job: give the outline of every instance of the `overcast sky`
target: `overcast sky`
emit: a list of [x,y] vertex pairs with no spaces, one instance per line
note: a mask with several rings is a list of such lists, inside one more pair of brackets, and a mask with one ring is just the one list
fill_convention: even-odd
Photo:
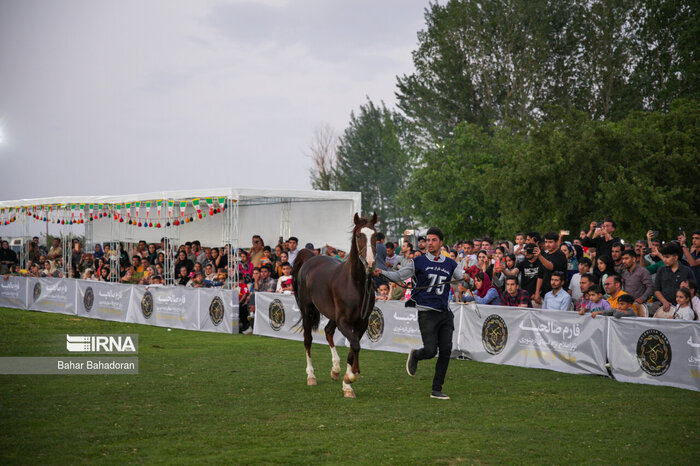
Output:
[[340,133],[346,127],[350,113],[365,101],[365,96],[394,105],[396,76],[413,71],[411,53],[415,48],[428,0],[334,1],[323,0],[267,1],[0,0],[0,200],[66,195],[121,194],[206,187],[310,189],[308,148],[315,128],[328,123]]

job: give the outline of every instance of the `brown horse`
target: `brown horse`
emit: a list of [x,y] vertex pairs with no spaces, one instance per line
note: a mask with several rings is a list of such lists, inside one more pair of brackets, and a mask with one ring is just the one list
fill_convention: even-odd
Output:
[[371,219],[361,218],[355,213],[351,251],[344,262],[328,256],[315,256],[311,250],[301,250],[295,259],[292,275],[295,297],[301,312],[307,363],[307,385],[316,385],[316,380],[311,362],[310,351],[312,340],[312,330],[318,329],[321,313],[330,320],[325,328],[326,338],[330,346],[332,357],[331,377],[337,381],[340,377],[340,360],[334,344],[333,336],[337,327],[350,343],[350,348],[347,359],[347,370],[343,380],[342,386],[345,397],[356,397],[350,384],[357,380],[359,372],[359,362],[360,340],[367,328],[369,316],[374,306],[374,285],[371,274],[376,254],[376,232],[374,226],[378,220],[375,212]]

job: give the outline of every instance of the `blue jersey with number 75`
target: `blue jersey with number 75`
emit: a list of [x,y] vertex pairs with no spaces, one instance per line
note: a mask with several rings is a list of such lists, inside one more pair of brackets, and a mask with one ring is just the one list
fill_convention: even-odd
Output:
[[414,288],[411,293],[411,299],[406,302],[407,307],[423,306],[438,310],[445,311],[449,310],[448,303],[451,287],[450,282],[454,272],[457,267],[457,263],[453,260],[444,256],[438,256],[439,261],[430,260],[427,256],[423,255],[413,259],[415,277]]

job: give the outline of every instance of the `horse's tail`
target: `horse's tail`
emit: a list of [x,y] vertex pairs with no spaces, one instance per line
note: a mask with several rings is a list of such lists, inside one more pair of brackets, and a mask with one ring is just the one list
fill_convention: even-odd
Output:
[[303,297],[299,293],[309,293],[306,289],[301,290],[299,278],[300,270],[306,261],[315,256],[314,252],[309,249],[301,249],[294,260],[292,272],[292,284],[296,300],[300,310],[301,316],[298,322],[292,328],[298,328],[302,321],[306,321],[310,323],[313,330],[317,330],[320,323],[320,311],[312,304],[308,306],[303,306],[302,301]]

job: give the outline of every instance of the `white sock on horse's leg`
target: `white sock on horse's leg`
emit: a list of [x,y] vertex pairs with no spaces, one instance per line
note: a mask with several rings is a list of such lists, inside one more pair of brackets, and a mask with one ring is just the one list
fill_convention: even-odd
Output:
[[342,385],[342,386],[344,394],[345,397],[354,398],[355,398],[355,394],[353,389],[350,384],[345,383],[343,380]]
[[307,378],[307,385],[316,385],[316,380],[313,367],[311,362],[311,358],[309,352],[307,352],[306,355],[307,364],[306,368]]
[[340,359],[336,350],[335,346],[331,347],[332,359],[332,365],[331,376],[333,380],[338,380],[340,377]]
[[357,374],[353,373],[352,366],[349,364],[347,364],[347,368],[346,373],[344,378],[344,382],[348,383],[352,383],[356,381],[357,379]]

